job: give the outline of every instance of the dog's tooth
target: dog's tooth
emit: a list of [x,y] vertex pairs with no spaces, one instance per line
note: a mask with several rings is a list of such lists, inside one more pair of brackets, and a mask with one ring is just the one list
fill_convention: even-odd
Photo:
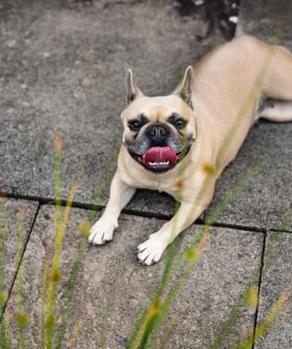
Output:
[[170,163],[170,161],[149,161],[149,165],[152,166],[168,166]]

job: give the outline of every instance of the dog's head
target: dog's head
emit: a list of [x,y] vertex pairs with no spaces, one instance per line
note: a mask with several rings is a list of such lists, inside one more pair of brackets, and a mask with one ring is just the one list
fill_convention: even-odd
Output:
[[192,89],[193,69],[189,66],[186,70],[183,78],[177,89],[171,95],[160,97],[148,97],[143,94],[133,82],[133,76],[131,70],[128,71],[127,80],[127,107],[122,113],[122,118],[124,127],[123,142],[131,156],[142,166],[148,170],[157,173],[165,172],[176,166],[187,154],[196,135],[196,131],[192,100]]

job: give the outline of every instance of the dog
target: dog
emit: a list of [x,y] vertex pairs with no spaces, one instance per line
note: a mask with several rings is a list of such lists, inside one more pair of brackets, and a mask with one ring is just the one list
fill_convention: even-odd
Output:
[[144,95],[134,82],[131,69],[127,74],[127,105],[121,116],[124,129],[123,140],[118,158],[117,169],[111,184],[109,201],[101,217],[91,228],[89,238],[90,244],[101,245],[112,240],[114,231],[118,225],[118,218],[122,209],[132,198],[137,188],[142,188],[167,192],[181,204],[172,219],[166,223],[146,240],[138,246],[138,260],[147,266],[159,261],[167,247],[178,235],[195,221],[208,206],[213,196],[216,181],[226,166],[234,159],[250,128],[261,117],[278,122],[292,121],[292,55],[286,48],[267,44],[253,37],[241,36],[214,49],[199,61],[194,67],[188,66],[180,83],[170,95],[150,97]]

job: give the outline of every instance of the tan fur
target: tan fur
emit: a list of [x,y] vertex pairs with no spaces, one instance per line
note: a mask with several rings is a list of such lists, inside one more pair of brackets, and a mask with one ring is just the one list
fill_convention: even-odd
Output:
[[[216,180],[229,162],[235,157],[249,130],[260,115],[275,121],[292,121],[292,103],[289,102],[267,106],[260,114],[256,112],[263,98],[269,97],[292,102],[292,55],[284,47],[268,45],[252,37],[242,36],[213,50],[194,67],[194,79],[192,87],[192,96],[193,110],[178,96],[174,94],[163,97],[146,97],[139,90],[139,96],[121,113],[125,131],[123,137],[133,137],[127,127],[127,122],[138,114],[145,112],[153,122],[164,121],[171,112],[178,112],[189,120],[186,132],[193,135],[194,142],[189,153],[177,166],[163,174],[156,174],[146,170],[130,156],[125,146],[122,145],[118,160],[118,168],[112,184],[109,202],[103,216],[92,228],[89,240],[97,245],[112,239],[114,229],[117,225],[117,220],[122,208],[132,197],[136,188],[145,188],[167,192],[179,201],[181,205],[175,216],[145,242],[139,246],[138,259],[148,265],[158,261],[166,248],[180,232],[194,222],[206,208],[212,199]],[[131,74],[129,82],[131,89],[135,89]]]

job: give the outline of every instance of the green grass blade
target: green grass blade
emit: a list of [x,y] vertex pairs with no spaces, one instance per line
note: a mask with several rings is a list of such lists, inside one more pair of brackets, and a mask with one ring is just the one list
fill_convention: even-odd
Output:
[[23,286],[24,282],[23,267],[22,261],[21,261],[25,243],[24,238],[24,218],[23,212],[17,216],[17,243],[16,266],[16,271],[18,267],[18,272],[16,280],[16,296],[15,300],[16,304],[16,311],[15,318],[18,330],[18,349],[25,349],[25,331],[27,327],[28,327],[30,323],[30,319],[28,315],[25,311],[24,305],[23,294],[24,293]]
[[55,349],[61,349],[63,345],[63,341],[65,337],[65,333],[72,310],[74,306],[74,293],[78,280],[79,275],[80,277],[80,271],[83,259],[86,252],[87,241],[84,237],[80,240],[72,262],[67,283],[66,289],[64,293],[64,304],[61,311],[62,316],[61,317],[61,322],[56,330]]

